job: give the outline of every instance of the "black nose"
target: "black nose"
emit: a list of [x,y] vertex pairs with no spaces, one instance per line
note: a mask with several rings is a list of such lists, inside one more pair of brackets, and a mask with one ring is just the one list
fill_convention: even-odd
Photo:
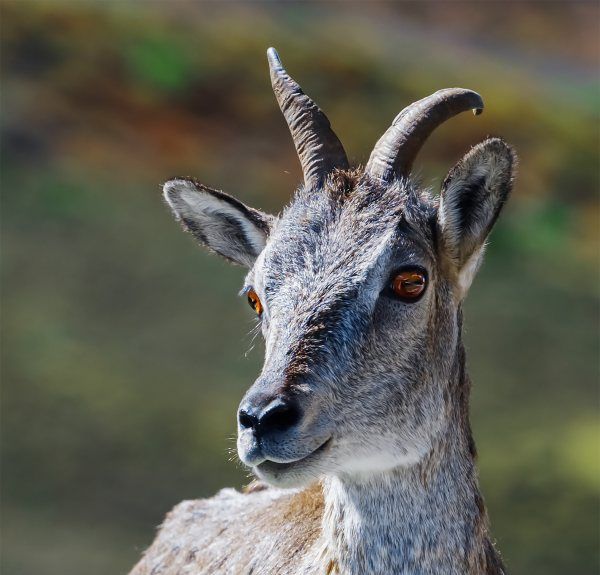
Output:
[[299,407],[295,401],[291,399],[284,399],[279,397],[267,402],[263,401],[249,402],[239,409],[238,420],[241,428],[246,429],[253,429],[257,434],[264,435],[274,432],[282,432],[289,429],[298,423],[301,417],[301,412]]

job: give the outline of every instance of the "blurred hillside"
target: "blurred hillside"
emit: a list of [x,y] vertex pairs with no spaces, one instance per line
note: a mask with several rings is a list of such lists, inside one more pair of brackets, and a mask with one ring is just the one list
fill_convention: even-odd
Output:
[[243,272],[203,253],[173,223],[159,197],[160,183],[174,175],[191,175],[268,211],[279,212],[300,180],[300,170],[287,129],[270,91],[265,49],[276,45],[289,71],[326,112],[354,162],[365,162],[375,141],[403,106],[442,87],[465,86],[483,94],[486,112],[476,119],[466,114],[440,128],[423,150],[417,167],[425,184],[438,188],[443,176],[465,150],[488,134],[500,134],[518,149],[521,170],[512,200],[493,235],[486,262],[466,304],[466,336],[474,388],[472,411],[483,485],[496,537],[511,573],[537,575],[598,573],[599,477],[598,410],[598,97],[599,11],[596,3],[429,3],[231,4],[175,2],[1,2],[3,257],[3,573],[58,575],[127,573],[167,510],[182,499],[208,496],[224,485],[243,485],[246,473],[232,455],[236,406],[261,366],[261,346],[250,352],[251,311],[236,295]]

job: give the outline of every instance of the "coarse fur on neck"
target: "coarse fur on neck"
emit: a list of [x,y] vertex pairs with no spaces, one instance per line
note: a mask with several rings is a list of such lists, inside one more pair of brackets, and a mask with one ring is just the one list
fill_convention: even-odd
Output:
[[468,399],[470,383],[465,367],[464,348],[459,340],[451,380],[445,387],[454,388],[460,393],[451,393],[449,424],[424,460],[410,466],[400,466],[388,471],[358,475],[343,474],[325,479],[323,483],[324,496],[323,537],[325,543],[327,563],[331,565],[331,573],[354,575],[369,573],[393,573],[399,575],[430,575],[443,573],[449,575],[504,575],[503,565],[489,535],[487,514],[479,488],[475,463],[476,455],[468,418]]

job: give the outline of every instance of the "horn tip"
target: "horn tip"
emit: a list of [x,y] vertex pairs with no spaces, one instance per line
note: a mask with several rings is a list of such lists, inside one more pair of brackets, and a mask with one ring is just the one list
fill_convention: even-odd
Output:
[[472,109],[475,116],[479,115],[483,112],[484,108],[484,103],[482,98],[481,95],[476,92],[471,92],[475,100],[474,104],[475,104]]
[[274,67],[281,67],[282,65],[281,60],[277,51],[274,47],[269,47],[267,51],[267,57],[270,65]]

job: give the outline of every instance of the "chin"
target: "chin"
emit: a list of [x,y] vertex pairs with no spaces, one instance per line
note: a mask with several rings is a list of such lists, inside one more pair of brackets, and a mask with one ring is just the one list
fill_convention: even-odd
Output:
[[253,472],[258,478],[275,487],[284,488],[299,488],[304,487],[312,483],[330,471],[328,461],[330,459],[329,450],[329,440],[318,449],[306,457],[295,461],[281,463],[267,460],[252,468]]
[[321,475],[310,469],[304,469],[288,468],[288,466],[294,464],[281,464],[267,461],[253,468],[254,474],[263,481],[274,487],[283,488],[301,488],[306,486],[315,481]]

